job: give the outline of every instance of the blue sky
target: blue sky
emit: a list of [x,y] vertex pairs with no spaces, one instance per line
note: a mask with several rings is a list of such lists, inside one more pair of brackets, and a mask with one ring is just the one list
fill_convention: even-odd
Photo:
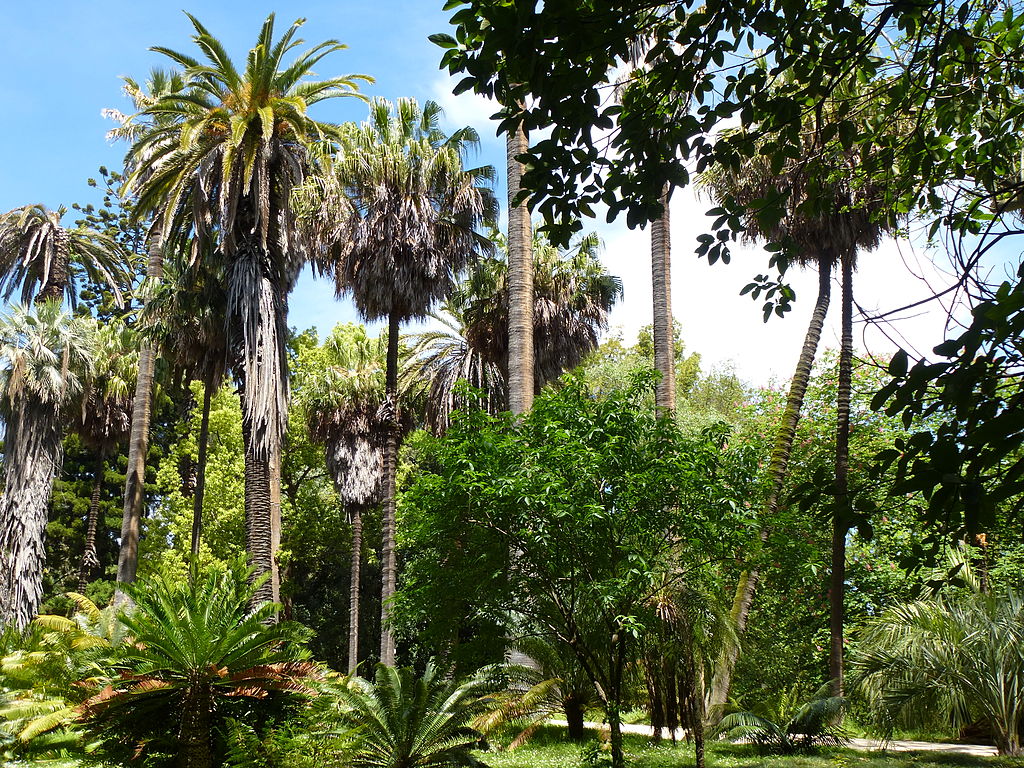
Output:
[[[0,95],[6,111],[0,123],[0,211],[38,201],[52,207],[96,199],[86,180],[102,165],[118,169],[125,147],[104,140],[111,123],[99,114],[104,107],[131,109],[120,92],[120,76],[143,78],[153,66],[167,64],[163,57],[147,50],[155,44],[189,52],[191,27],[177,2],[55,0],[49,3],[7,3],[3,11],[4,46],[0,48]],[[184,6],[221,39],[236,59],[243,59],[267,14],[276,9],[279,31],[299,16],[308,19],[300,35],[312,44],[334,37],[351,47],[321,62],[319,76],[356,72],[375,76],[376,83],[364,89],[369,96],[435,98],[447,111],[449,128],[470,124],[478,129],[483,139],[480,162],[504,166],[503,144],[488,121],[494,106],[470,94],[451,96],[451,80],[437,68],[441,51],[426,40],[430,33],[449,30],[442,0],[341,0],[280,3],[209,1]],[[711,205],[688,190],[678,190],[672,201],[673,307],[689,349],[701,352],[706,367],[733,364],[742,376],[755,384],[789,375],[798,355],[816,281],[811,273],[793,275],[799,301],[791,317],[762,324],[758,305],[738,295],[740,288],[765,267],[766,256],[755,247],[738,248],[731,266],[711,266],[693,257],[695,238],[709,228],[704,212]],[[861,256],[858,299],[869,309],[883,310],[908,303],[948,280],[924,255],[907,244],[888,241],[875,253]],[[640,327],[651,322],[650,270],[648,233],[626,230],[622,224],[591,223],[605,241],[604,261],[609,271],[622,277],[626,296],[612,314],[612,331],[631,341]],[[290,299],[290,324],[302,329],[315,325],[322,333],[338,322],[356,319],[350,303],[335,301],[330,285],[304,276]],[[874,352],[892,351],[892,338],[924,352],[941,340],[943,313],[937,309],[917,314],[883,333],[865,326],[857,341]],[[318,105],[318,118],[336,121],[363,119],[365,106],[350,98]],[[837,346],[835,322],[825,332],[823,345]]]

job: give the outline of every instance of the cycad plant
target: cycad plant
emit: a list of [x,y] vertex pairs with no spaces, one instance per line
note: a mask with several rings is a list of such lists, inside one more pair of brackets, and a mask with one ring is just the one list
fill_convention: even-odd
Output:
[[477,674],[465,680],[450,679],[441,668],[429,663],[420,677],[410,668],[395,668],[378,663],[373,681],[353,677],[337,690],[338,702],[337,718],[343,730],[355,729],[358,740],[348,763],[355,768],[441,768],[482,765],[473,753],[482,735],[472,724],[493,702],[488,696],[493,680],[488,674]]
[[0,622],[24,628],[37,612],[42,596],[45,528],[54,479],[62,466],[64,429],[72,407],[93,373],[95,326],[91,320],[74,317],[62,310],[58,301],[46,301],[31,308],[16,305],[0,321],[0,404],[6,428],[3,466],[4,492],[0,502]]
[[891,608],[866,626],[851,664],[859,688],[867,697],[883,728],[891,729],[898,725],[921,726],[940,719],[960,728],[981,720],[991,726],[993,739],[1001,754],[1014,755],[1024,754],[1024,598],[1016,591],[993,594],[976,593],[924,600]]
[[182,67],[188,91],[163,95],[142,111],[155,119],[131,147],[128,187],[137,194],[137,210],[160,221],[169,247],[177,247],[193,235],[203,242],[218,237],[216,250],[197,248],[192,258],[216,257],[224,275],[231,368],[239,384],[243,413],[243,438],[245,450],[246,546],[257,576],[268,573],[260,599],[276,599],[279,587],[276,554],[280,533],[280,455],[288,408],[287,298],[309,253],[290,206],[291,195],[313,168],[310,146],[338,136],[338,127],[311,119],[307,108],[332,97],[357,95],[360,75],[313,80],[307,78],[326,56],[345,47],[336,41],[325,41],[298,55],[292,63],[284,60],[302,41],[296,37],[301,19],[275,40],[275,18],[270,14],[241,68],[228,55],[222,43],[192,16],[193,39],[203,59],[162,47],[154,48]]
[[714,732],[727,740],[752,742],[763,752],[782,754],[811,751],[822,746],[841,746],[850,738],[841,725],[847,706],[846,699],[830,696],[827,685],[812,699],[787,711],[772,714],[749,711],[732,713],[722,718]]
[[257,719],[286,705],[289,698],[313,693],[308,683],[319,675],[317,665],[308,659],[305,630],[290,622],[272,623],[278,605],[253,600],[261,584],[249,581],[250,572],[240,560],[223,569],[200,573],[196,565],[188,580],[162,574],[126,587],[136,606],[121,617],[130,639],[119,648],[107,685],[82,705],[82,716],[91,730],[103,737],[111,754],[119,749],[172,756],[183,768],[210,768],[224,751],[223,733],[225,718],[232,716]]
[[476,228],[495,219],[496,204],[489,186],[494,174],[492,167],[465,168],[465,153],[478,145],[478,135],[468,127],[447,136],[438,128],[442,111],[436,103],[401,99],[394,104],[378,99],[371,104],[369,121],[342,133],[340,148],[328,174],[311,180],[297,195],[298,209],[321,245],[320,269],[333,276],[339,295],[350,292],[358,311],[367,320],[388,319],[385,407],[391,424],[384,448],[384,461],[381,662],[393,664],[395,650],[388,617],[396,584],[395,525],[395,492],[399,429],[399,335],[401,324],[424,316],[453,290],[458,273],[493,246]]

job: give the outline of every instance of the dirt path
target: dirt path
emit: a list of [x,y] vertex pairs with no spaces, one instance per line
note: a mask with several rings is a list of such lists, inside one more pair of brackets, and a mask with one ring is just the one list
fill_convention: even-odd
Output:
[[[855,738],[850,740],[848,746],[854,749],[865,751],[911,752],[916,751],[961,754],[979,757],[989,757],[998,755],[995,747],[982,745],[938,743],[918,741],[900,740],[885,741],[872,739]],[[650,726],[638,724],[622,724],[623,733],[653,736],[653,730]],[[597,722],[585,722],[585,728],[599,730],[607,726]],[[552,725],[564,727],[568,724],[563,720],[551,720]],[[682,737],[681,729],[677,734],[677,739]]]

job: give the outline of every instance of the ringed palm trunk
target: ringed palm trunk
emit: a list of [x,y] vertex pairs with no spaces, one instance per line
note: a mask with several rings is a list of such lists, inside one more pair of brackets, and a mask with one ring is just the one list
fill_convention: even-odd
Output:
[[[772,519],[778,510],[784,486],[793,442],[812,368],[831,297],[831,272],[834,259],[827,253],[818,264],[819,285],[817,298],[794,375],[790,387],[785,408],[772,454],[769,472],[771,485],[766,505],[766,519]],[[707,709],[707,721],[713,725],[721,719],[731,684],[732,675],[739,653],[739,642],[727,644],[720,654],[717,662]],[[753,600],[759,576],[758,566],[754,566],[740,575],[731,611],[731,619],[738,639],[742,637]],[[762,543],[767,539],[767,529],[761,529],[760,538]]]
[[79,593],[84,594],[91,576],[99,566],[96,548],[96,538],[98,525],[100,500],[106,464],[105,454],[101,450],[94,473],[94,477],[87,523],[87,529],[83,557],[79,573],[78,589]]
[[198,445],[197,472],[196,485],[193,500],[193,518],[191,540],[191,552],[193,556],[198,555],[200,546],[202,527],[202,515],[204,499],[209,437],[209,421],[214,385],[212,381],[207,381],[204,385],[204,397]]
[[829,671],[834,696],[843,696],[844,654],[844,612],[846,536],[850,524],[849,469],[850,405],[851,407],[853,335],[852,323],[853,309],[853,253],[843,253],[841,260],[842,283],[841,312],[841,339],[838,378],[835,472],[835,505],[833,525],[831,580],[829,595],[830,601],[830,638]]
[[533,289],[532,228],[528,206],[525,201],[519,204],[514,202],[521,189],[522,164],[515,158],[529,149],[524,131],[520,128],[507,137],[507,172],[509,203],[508,243],[509,257],[508,273],[509,313],[508,377],[510,410],[515,414],[524,413],[532,407],[534,392]]
[[384,496],[383,505],[382,576],[380,662],[393,667],[395,660],[395,645],[390,626],[391,598],[395,592],[397,575],[395,543],[396,531],[396,482],[398,442],[398,365],[399,323],[397,315],[392,314],[389,319],[385,398],[388,424],[383,463]]
[[652,283],[653,305],[653,337],[656,369],[662,374],[656,389],[656,407],[665,412],[675,410],[675,395],[674,334],[671,304],[671,244],[668,188],[667,184],[661,198],[663,212],[660,218],[652,223]]
[[4,463],[4,492],[0,500],[0,623],[23,630],[37,613],[42,597],[42,579],[45,557],[45,529],[53,481],[63,462],[63,448],[59,414],[51,404],[20,402],[8,419]]
[[360,600],[361,559],[362,539],[362,513],[361,506],[353,503],[350,507],[352,526],[352,547],[350,573],[349,617],[348,660],[348,673],[353,676],[357,670],[359,658]]
[[254,604],[277,600],[271,575],[275,567],[274,553],[272,549],[271,496],[272,469],[270,457],[254,437],[252,425],[243,416],[242,429],[243,445],[245,453],[244,484],[246,549],[254,578],[268,577],[259,588],[253,598]]
[[[125,485],[121,540],[116,581],[120,584],[135,582],[138,562],[138,547],[144,498],[145,468],[152,408],[153,387],[156,357],[155,348],[151,342],[143,340],[140,347],[139,366],[133,403]],[[150,237],[146,276],[147,280],[160,280],[163,275],[163,249],[162,236],[157,228]],[[119,590],[115,595],[115,605],[129,601],[127,595]]]

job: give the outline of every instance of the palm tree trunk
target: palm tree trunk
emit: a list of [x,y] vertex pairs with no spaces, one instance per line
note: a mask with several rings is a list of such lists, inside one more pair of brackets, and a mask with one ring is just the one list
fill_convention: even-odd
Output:
[[68,285],[70,256],[70,237],[68,231],[62,228],[58,228],[56,234],[56,257],[53,262],[50,273],[45,284],[41,286],[35,298],[37,304],[49,301],[62,302]]
[[208,685],[194,685],[187,690],[182,702],[179,732],[179,749],[178,764],[184,768],[209,768],[213,765],[211,720],[212,696]]
[[[770,468],[771,487],[767,501],[765,519],[769,524],[777,513],[786,477],[793,442],[812,368],[831,297],[831,274],[833,259],[829,256],[823,256],[818,266],[819,274],[818,294],[799,359],[790,387],[785,408],[772,454]],[[732,675],[739,652],[739,642],[727,644],[720,654],[714,674],[708,708],[708,722],[714,724],[721,719],[730,688]],[[743,635],[759,577],[759,568],[755,566],[741,574],[731,610],[731,618],[738,639]],[[760,539],[763,544],[767,537],[767,528],[761,528]]]
[[91,575],[99,566],[96,548],[96,539],[99,515],[100,500],[105,471],[106,461],[105,456],[101,450],[95,469],[88,516],[84,551],[79,573],[78,592],[84,594]]
[[585,713],[582,699],[576,695],[570,695],[563,700],[563,708],[567,723],[567,733],[570,740],[576,742],[581,742],[586,738],[585,725]]
[[202,515],[204,499],[209,437],[209,421],[214,385],[211,380],[204,383],[204,398],[199,437],[197,464],[197,475],[195,491],[193,497],[193,516],[191,542],[191,554],[195,557],[199,552],[202,528]]
[[[139,367],[134,397],[128,453],[120,547],[117,575],[117,583],[122,584],[135,582],[138,559],[138,547],[144,498],[145,468],[152,406],[153,386],[156,356],[152,343],[144,340],[140,347]],[[158,224],[150,236],[146,279],[159,280],[163,275],[163,245]],[[128,596],[119,590],[115,594],[114,603],[119,605],[128,601]]]
[[651,239],[652,247],[653,339],[654,343],[655,367],[662,374],[656,389],[656,405],[659,410],[675,411],[675,372],[674,331],[671,304],[671,244],[668,184],[660,198],[664,210],[661,217],[652,223]]
[[833,696],[843,696],[843,653],[846,537],[850,522],[849,475],[849,451],[853,340],[852,318],[853,314],[853,255],[845,252],[841,259],[842,282],[841,313],[841,339],[838,378],[836,448],[835,465],[835,507],[833,525],[830,601],[830,642],[829,667]]
[[[276,565],[271,543],[271,486],[272,478],[271,459],[260,452],[261,446],[256,444],[251,425],[243,416],[242,425],[242,434],[245,453],[244,485],[246,549],[254,579],[266,578],[252,599],[255,604],[270,601],[277,602],[272,575]],[[246,392],[242,386],[243,398]]]
[[53,481],[62,464],[63,456],[59,414],[49,405],[42,407],[20,403],[8,419],[3,472],[4,476],[4,492],[0,500],[0,625],[12,625],[22,631],[36,615],[42,598],[42,580],[45,557],[45,531]]
[[352,547],[350,573],[349,627],[348,652],[348,673],[353,676],[357,670],[359,658],[360,602],[361,555],[362,543],[362,511],[359,504],[351,504],[350,509],[352,524]]
[[515,158],[529,149],[524,131],[520,128],[507,137],[507,172],[509,203],[508,268],[509,317],[508,378],[510,410],[515,414],[524,413],[532,407],[534,392],[533,289],[532,227],[529,209],[525,201],[519,204],[514,203],[521,190],[522,164]]
[[390,627],[391,598],[396,588],[396,554],[395,550],[396,520],[396,481],[398,442],[398,395],[397,386],[398,370],[399,324],[397,315],[392,314],[389,318],[385,400],[389,425],[385,444],[383,468],[384,478],[382,564],[381,625],[380,662],[393,667],[395,660],[395,646]]

